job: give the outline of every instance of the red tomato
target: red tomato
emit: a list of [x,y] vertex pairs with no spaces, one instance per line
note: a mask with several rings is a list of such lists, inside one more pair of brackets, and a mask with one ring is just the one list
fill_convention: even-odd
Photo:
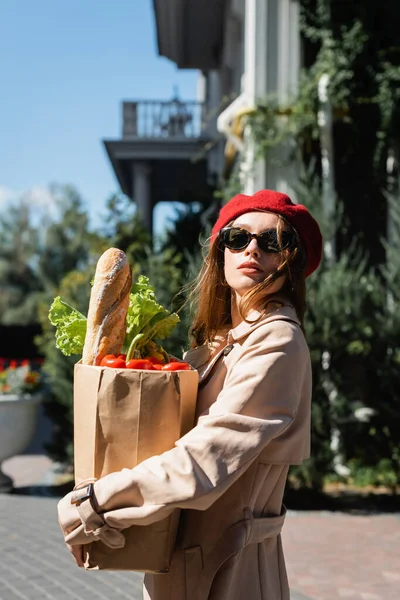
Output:
[[170,362],[170,363],[163,365],[162,370],[165,371],[191,370],[191,366],[187,363],[183,362]]
[[131,369],[152,370],[153,370],[153,366],[152,365],[148,360],[144,359],[130,359],[126,364],[126,368]]
[[126,360],[126,354],[120,354],[119,353],[118,358],[125,360]]
[[145,360],[149,361],[151,364],[155,365],[160,365],[164,364],[161,360],[154,356],[149,356],[145,357]]
[[100,366],[104,366],[114,368],[125,368],[126,366],[125,360],[122,359],[113,355],[106,355],[101,361]]
[[153,364],[152,366],[153,370],[162,370],[163,365],[161,364]]

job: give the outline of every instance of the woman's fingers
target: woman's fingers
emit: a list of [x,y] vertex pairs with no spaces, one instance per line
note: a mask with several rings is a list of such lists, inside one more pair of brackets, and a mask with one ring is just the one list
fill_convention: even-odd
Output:
[[83,553],[83,546],[81,545],[71,545],[67,543],[66,544],[66,545],[68,549],[71,553],[78,567],[82,567],[84,566]]

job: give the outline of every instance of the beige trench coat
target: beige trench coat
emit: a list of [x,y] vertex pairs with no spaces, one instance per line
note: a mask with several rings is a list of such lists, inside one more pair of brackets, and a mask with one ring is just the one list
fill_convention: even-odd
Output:
[[[197,406],[197,424],[172,450],[151,458],[131,470],[125,469],[102,478],[95,485],[95,495],[106,523],[113,528],[122,529],[132,525],[152,523],[167,516],[176,507],[183,508],[177,545],[169,575],[145,575],[144,599],[151,600],[290,600],[280,532],[286,517],[282,499],[289,466],[300,463],[310,455],[311,369],[309,351],[294,309],[284,305],[257,321],[222,331],[211,348],[205,346],[189,351],[184,357],[200,372],[200,387]],[[78,526],[76,507],[68,507],[68,497],[59,504],[59,519],[64,532]],[[253,320],[261,315],[254,311],[249,318]]]

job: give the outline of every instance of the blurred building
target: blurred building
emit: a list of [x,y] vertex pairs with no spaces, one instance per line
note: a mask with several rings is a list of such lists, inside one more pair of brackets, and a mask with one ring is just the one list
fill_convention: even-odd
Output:
[[[274,93],[281,100],[296,89],[300,63],[300,44],[298,4],[292,0],[214,0],[210,3],[199,0],[153,0],[159,53],[175,62],[179,68],[199,69],[198,98],[192,102],[182,102],[177,96],[168,102],[152,100],[123,102],[122,135],[121,139],[104,141],[107,152],[123,192],[135,200],[148,228],[152,228],[152,214],[155,204],[160,201],[212,200],[214,188],[222,175],[229,176],[237,151],[243,151],[243,116],[255,105],[255,99]],[[276,169],[263,160],[247,175],[245,186],[247,193],[264,186],[275,187],[283,191],[288,190],[291,173]],[[251,161],[251,147],[246,150]]]
[[[159,54],[170,59],[181,69],[199,69],[199,78],[196,102],[183,102],[177,97],[168,102],[123,102],[123,138],[104,143],[123,191],[136,201],[148,227],[151,227],[153,206],[160,200],[181,201],[204,200],[206,205],[215,202],[213,191],[222,180],[229,181],[239,154],[241,187],[248,194],[265,187],[287,192],[296,200],[299,164],[289,159],[289,141],[268,150],[268,159],[256,159],[255,149],[246,128],[246,118],[261,100],[267,99],[278,107],[291,107],[299,87],[300,67],[310,68],[316,60],[319,46],[301,34],[299,0],[153,0]],[[359,20],[367,33],[368,43],[357,51],[363,55],[356,67],[355,84],[343,83],[350,96],[350,109],[342,115],[330,105],[328,73],[323,73],[315,84],[318,89],[318,116],[319,138],[317,143],[310,138],[301,149],[307,165],[317,162],[316,171],[320,177],[322,202],[329,222],[336,209],[336,196],[344,207],[343,220],[346,226],[332,243],[329,252],[340,254],[342,248],[350,246],[356,236],[363,240],[372,262],[381,262],[385,255],[380,239],[390,230],[391,214],[386,201],[385,186],[398,170],[391,167],[393,160],[382,154],[378,168],[375,161],[379,151],[377,136],[383,118],[373,92],[382,77],[382,72],[374,75],[369,67],[371,54],[378,60],[383,47],[390,57],[398,35],[395,17],[400,9],[392,4],[392,13],[386,14],[381,5],[376,8],[384,25],[378,28],[358,4],[334,0],[330,5],[329,20],[335,36]],[[392,193],[399,187],[387,184]],[[310,0],[310,10],[317,5]]]
[[199,156],[208,139],[202,127],[204,108],[203,102],[183,102],[177,97],[170,101],[144,100],[122,102],[122,138],[115,140],[105,140],[104,144],[122,191],[135,201],[144,223],[148,229],[152,230],[154,205],[160,201],[179,201],[184,202],[209,198],[213,194],[208,180],[207,161]]
[[[153,0],[157,29],[159,53],[175,62],[179,68],[197,68],[200,72],[198,99],[204,104],[206,120],[204,130],[212,142],[207,155],[208,172],[228,177],[237,151],[247,153],[249,165],[254,163],[250,144],[245,145],[243,130],[243,118],[255,105],[256,100],[269,96],[276,98],[277,102],[285,102],[297,89],[300,65],[299,3],[292,0],[216,0],[209,2],[198,0]],[[272,162],[261,161],[245,178],[245,190],[250,193],[262,187],[278,188],[282,191],[288,191],[291,174],[288,170],[277,169],[272,166]]]

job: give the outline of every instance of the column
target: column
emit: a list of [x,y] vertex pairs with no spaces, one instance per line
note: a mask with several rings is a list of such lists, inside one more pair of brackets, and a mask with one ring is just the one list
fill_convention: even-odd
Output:
[[[245,91],[251,103],[266,98],[273,98],[281,103],[289,103],[297,89],[300,65],[300,47],[299,8],[297,0],[246,0],[245,37]],[[264,186],[293,194],[291,187],[296,176],[295,171],[292,166],[286,168],[274,165],[274,158],[281,160],[285,159],[285,147],[270,152],[271,159],[254,162],[254,147],[251,140],[247,140],[246,162],[248,170],[245,183],[246,193],[253,193]],[[250,164],[254,165],[251,172]]]
[[[268,0],[267,31],[268,42],[267,51],[267,62],[266,95],[273,95],[281,106],[290,106],[297,92],[299,79],[301,47],[300,43],[299,4],[298,0]],[[298,179],[297,165],[293,162],[289,164],[289,145],[284,144],[275,150],[273,158],[285,166],[274,164],[273,160],[266,162],[266,186],[288,194],[295,200],[294,188]],[[280,117],[282,121],[291,117]]]
[[[218,71],[213,70],[208,72],[207,81],[206,106],[206,113],[208,117],[208,123],[204,131],[204,135],[209,135],[211,138],[215,136],[215,132],[217,132],[217,122],[218,112],[214,109],[221,104],[222,96],[220,75]],[[224,149],[226,141],[224,138],[224,142],[216,143],[206,155],[208,166],[208,173],[214,175],[222,172],[224,167]]]
[[[257,26],[257,9],[259,5],[258,0],[246,0],[245,7],[244,48],[244,67],[243,90],[251,107],[256,103],[256,83],[257,79],[256,66],[256,50],[257,42],[256,38]],[[244,194],[252,195],[260,187],[258,184],[259,177],[255,174],[260,171],[260,162],[255,163],[255,146],[250,135],[250,130],[246,128],[244,139],[245,147],[243,159],[241,167],[241,178]]]
[[151,168],[148,162],[135,162],[133,165],[133,198],[136,203],[137,211],[141,218],[145,227],[152,233],[153,217],[153,204],[151,196],[150,179]]

